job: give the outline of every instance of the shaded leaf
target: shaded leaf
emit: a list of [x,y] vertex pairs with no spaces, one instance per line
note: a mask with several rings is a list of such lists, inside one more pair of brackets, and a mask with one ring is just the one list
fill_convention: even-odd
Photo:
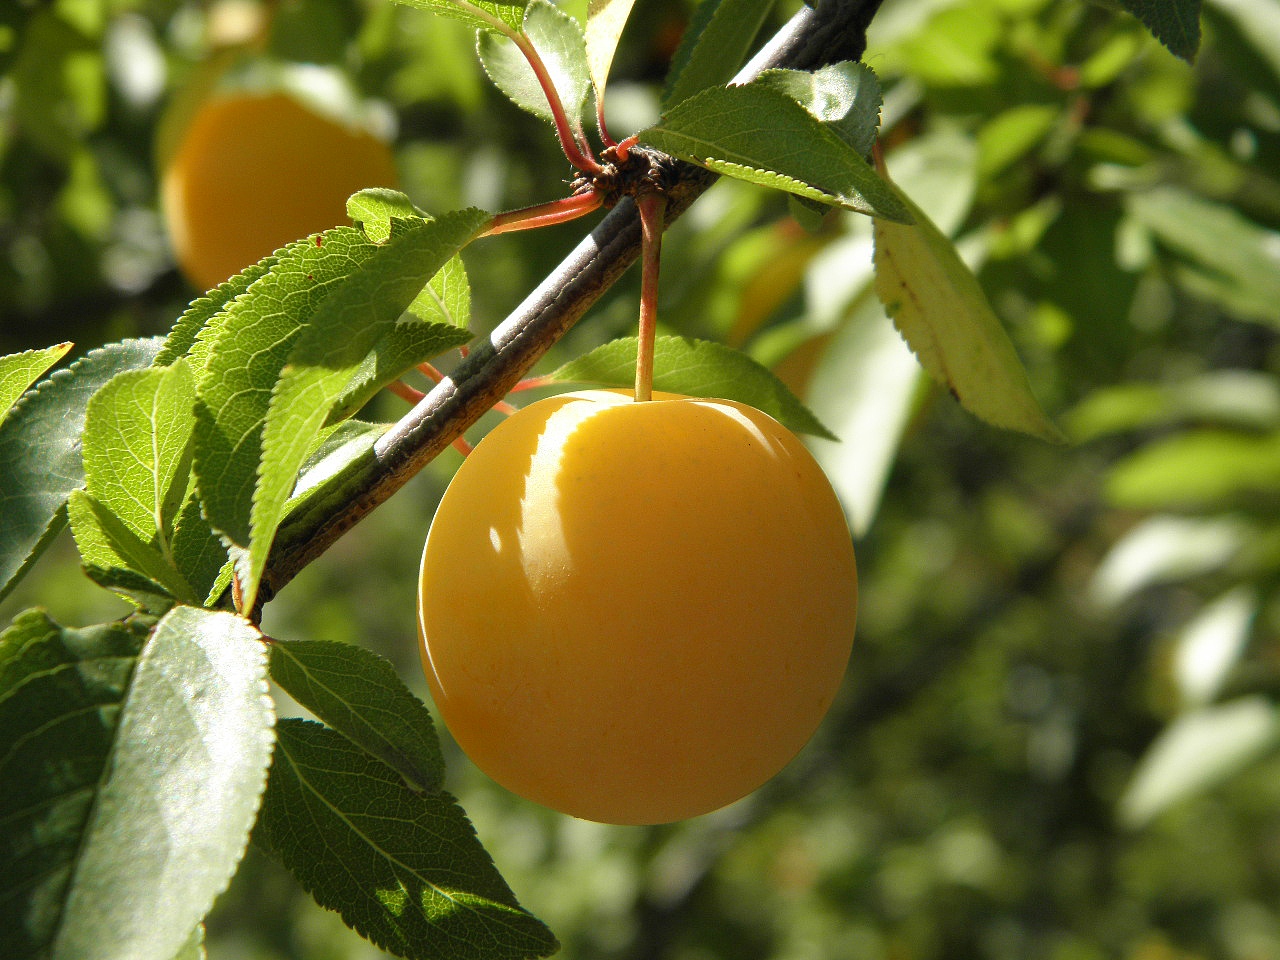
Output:
[[2,422],[15,402],[30,386],[71,349],[73,343],[65,342],[49,348],[25,351],[0,358],[0,422]]
[[661,104],[664,110],[709,88],[728,83],[740,68],[755,38],[774,4],[774,0],[702,0],[697,7],[673,58],[664,87]]
[[273,710],[265,686],[266,649],[255,629],[233,615],[178,607],[165,616],[145,639],[137,626],[108,625],[80,631],[61,628],[39,613],[24,614],[0,639],[0,728],[17,734],[0,757],[0,826],[4,836],[6,896],[0,896],[4,930],[23,936],[32,953],[46,951],[51,960],[98,960],[126,956],[140,960],[171,960],[189,945],[191,932],[226,885],[243,852],[263,787],[270,753]]
[[95,350],[66,369],[57,371],[20,400],[0,425],[0,598],[6,594],[61,528],[64,521],[63,507],[70,492],[83,486],[84,476],[80,445],[86,407],[94,393],[119,372],[149,366],[161,346],[160,338],[149,340],[127,340]]
[[1145,25],[1170,51],[1185,60],[1192,61],[1199,47],[1200,37],[1200,27],[1199,23],[1201,0],[1119,0],[1122,6]]
[[405,686],[391,663],[369,650],[349,644],[318,641],[288,641],[276,639],[271,646],[270,667],[272,679],[315,716],[396,771],[410,788],[420,792],[435,792],[442,788],[444,773],[444,761],[429,710]]
[[[735,400],[755,407],[796,432],[834,439],[833,435],[773,373],[742,352],[715,342],[675,336],[660,336],[655,343],[653,386],[655,390],[691,396]],[[548,379],[564,382],[589,383],[609,387],[632,388],[635,381],[637,338],[629,337],[611,341],[564,365],[549,375]]]
[[878,219],[875,224],[875,290],[902,335],[928,372],[951,392],[967,410],[997,427],[1022,431],[1049,441],[1062,441],[1062,434],[1041,409],[1014,346],[989,304],[981,287],[950,241],[917,206],[904,196],[916,222],[909,226]]
[[1143,756],[1119,805],[1120,818],[1131,827],[1141,826],[1177,803],[1212,789],[1273,751],[1280,742],[1280,709],[1262,696],[1250,696],[1219,705],[1201,708],[1181,715],[1164,730]]
[[[581,125],[590,84],[584,35],[577,21],[545,0],[531,0],[526,10],[522,30],[539,54],[572,125]],[[551,123],[555,119],[545,93],[528,61],[510,38],[485,31],[478,37],[478,50],[483,67],[496,86],[519,107]]]
[[835,203],[858,212],[909,222],[912,216],[904,202],[857,151],[786,93],[757,82],[749,85],[711,88],[673,107],[657,124],[640,134],[641,141],[667,153],[725,175],[785,191],[825,203]]
[[555,939],[542,923],[521,908],[482,847],[464,813],[446,793],[424,795],[408,788],[399,774],[336,732],[309,721],[285,719],[278,726],[277,746],[256,839],[275,853],[321,905],[338,911],[348,925],[383,949],[414,960],[498,960],[546,956],[558,948]]
[[101,586],[116,591],[150,609],[171,604],[176,600],[198,605],[204,601],[204,595],[197,596],[173,564],[156,545],[143,540],[111,510],[83,490],[76,490],[69,496],[67,510],[70,523],[86,574]]

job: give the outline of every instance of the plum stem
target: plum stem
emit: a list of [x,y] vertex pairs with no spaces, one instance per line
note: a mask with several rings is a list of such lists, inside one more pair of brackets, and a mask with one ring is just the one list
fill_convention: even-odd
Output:
[[652,399],[653,363],[656,340],[657,308],[662,234],[667,197],[660,193],[646,193],[636,199],[641,223],[641,259],[642,271],[635,387],[635,400],[640,402]]

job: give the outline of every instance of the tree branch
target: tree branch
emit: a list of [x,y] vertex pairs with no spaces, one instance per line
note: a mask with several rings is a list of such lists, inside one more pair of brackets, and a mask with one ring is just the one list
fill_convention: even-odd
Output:
[[[638,257],[641,246],[640,220],[630,199],[625,197],[490,336],[474,346],[468,357],[377,442],[370,456],[349,480],[299,516],[290,517],[277,534],[264,576],[263,600],[268,599],[355,524],[394,493],[508,393],[549,348],[610,288]],[[865,31],[882,0],[830,0],[801,10],[733,80],[746,83],[768,68],[783,67],[810,70],[840,60],[859,60],[865,48]],[[668,193],[665,224],[670,225],[718,178],[696,165],[676,162],[678,181]]]

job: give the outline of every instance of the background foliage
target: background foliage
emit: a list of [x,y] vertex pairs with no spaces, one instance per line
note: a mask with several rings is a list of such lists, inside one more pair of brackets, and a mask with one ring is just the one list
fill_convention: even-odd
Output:
[[[726,181],[711,190],[668,235],[660,315],[668,329],[738,345],[779,372],[845,442],[813,441],[844,497],[858,540],[863,599],[857,648],[843,695],[813,744],[766,790],[721,813],[669,828],[606,828],[539,811],[490,785],[447,745],[449,780],[513,891],[561,937],[564,957],[1280,957],[1277,665],[1280,472],[1280,5],[1273,0],[1207,0],[1195,64],[1179,61],[1127,15],[1079,0],[888,0],[874,22],[867,58],[887,93],[881,130],[892,175],[968,255],[1029,369],[1033,390],[1073,443],[1060,447],[986,427],[924,381],[870,292],[871,232],[864,218],[836,213],[808,233],[783,197]],[[99,0],[7,4],[0,23],[0,351],[76,341],[75,356],[110,340],[164,333],[194,294],[174,269],[156,211],[156,143],[208,52],[209,25],[237,5]],[[381,2],[298,0],[276,6],[268,55],[322,71],[394,117],[404,188],[422,209],[508,208],[561,195],[568,171],[544,124],[513,109],[484,79],[466,26]],[[385,654],[421,694],[412,603],[420,542],[457,455],[449,452],[303,574],[266,609],[272,635],[353,642]],[[253,849],[208,922],[210,956],[348,958],[378,953],[313,903],[278,865]],[[613,66],[610,126],[625,133],[655,120],[667,63],[691,10],[676,0],[641,2]],[[467,255],[475,329],[495,324],[579,237],[581,224],[494,240]],[[83,578],[66,537],[0,609],[4,621],[37,602],[61,623],[89,624],[125,610]],[[634,277],[566,337],[547,370],[632,327]],[[375,401],[387,419],[404,409],[389,396]]]

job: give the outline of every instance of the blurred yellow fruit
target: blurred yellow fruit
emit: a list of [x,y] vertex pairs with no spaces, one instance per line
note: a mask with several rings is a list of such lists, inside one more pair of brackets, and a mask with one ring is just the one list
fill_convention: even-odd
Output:
[[287,243],[347,221],[344,204],[351,194],[365,187],[396,185],[397,180],[390,146],[370,134],[352,129],[312,110],[285,93],[218,96],[203,103],[189,123],[162,178],[161,192],[165,220],[179,265],[191,282],[201,289],[210,288]]

